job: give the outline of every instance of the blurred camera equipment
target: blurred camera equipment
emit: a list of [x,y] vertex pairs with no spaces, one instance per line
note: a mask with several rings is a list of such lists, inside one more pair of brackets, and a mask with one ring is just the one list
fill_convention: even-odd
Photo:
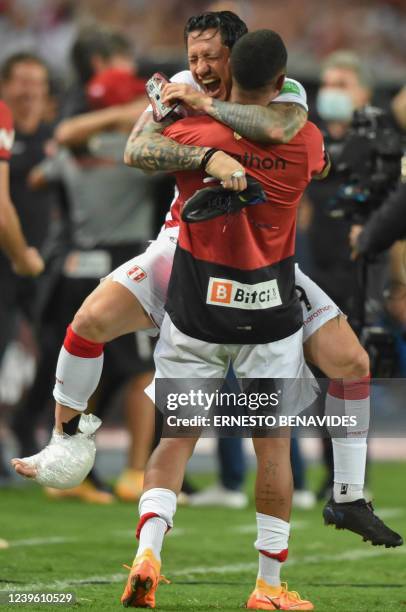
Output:
[[390,122],[389,116],[381,109],[371,106],[367,106],[354,112],[352,123],[347,136],[338,150],[329,151],[337,172],[342,176],[342,184],[329,205],[329,215],[334,218],[346,219],[355,224],[363,224],[372,212],[381,205],[391,190],[395,188],[401,173],[402,148],[400,135]]

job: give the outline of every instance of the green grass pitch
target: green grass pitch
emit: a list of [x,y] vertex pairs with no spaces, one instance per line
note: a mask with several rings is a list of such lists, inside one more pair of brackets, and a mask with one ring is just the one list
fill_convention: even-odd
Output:
[[[134,532],[137,516],[136,505],[118,503],[105,507],[85,505],[75,501],[54,502],[46,500],[38,487],[0,490],[0,537],[8,539],[11,547],[0,551],[0,590],[75,591],[77,599],[76,610],[117,610],[121,608],[119,601],[127,573],[121,563],[131,563],[136,547]],[[319,612],[345,611],[360,612],[383,609],[387,612],[406,611],[406,546],[393,551],[363,543],[359,536],[323,526],[320,504],[314,511],[294,511],[289,560],[284,569],[283,578],[304,597],[311,599]],[[179,508],[174,531],[166,540],[163,557],[163,574],[172,581],[170,585],[161,585],[158,590],[157,609],[175,612],[180,611],[236,610],[243,606],[255,582],[257,558],[253,545],[255,537],[255,512],[252,503],[247,510],[203,509]],[[406,512],[405,463],[374,464],[370,470],[370,486],[374,492],[376,506],[393,528],[406,536]],[[26,605],[25,610],[50,610],[53,605]],[[0,610],[14,610],[21,606],[0,605]],[[251,477],[246,490],[253,489]],[[200,483],[208,481],[200,476]]]

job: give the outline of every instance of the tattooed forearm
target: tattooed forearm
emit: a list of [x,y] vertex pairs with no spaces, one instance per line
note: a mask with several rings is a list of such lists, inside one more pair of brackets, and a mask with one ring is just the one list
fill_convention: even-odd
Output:
[[125,162],[129,165],[148,171],[166,171],[193,170],[199,168],[204,155],[208,149],[207,147],[189,146],[179,144],[166,137],[159,135],[154,135],[149,137],[141,136],[134,142],[127,145],[126,149]]
[[207,112],[214,118],[230,127],[242,136],[253,141],[266,144],[277,144],[289,142],[307,121],[307,111],[301,106],[294,103],[275,103],[265,107],[254,105],[246,105],[224,102],[214,99]]
[[191,170],[199,168],[204,155],[208,148],[204,147],[181,145],[160,133],[172,122],[155,123],[152,118],[152,113],[144,113],[144,115],[134,127],[127,143],[124,156],[124,160],[126,164],[143,170],[152,172],[157,171],[169,171],[173,172],[181,170]]

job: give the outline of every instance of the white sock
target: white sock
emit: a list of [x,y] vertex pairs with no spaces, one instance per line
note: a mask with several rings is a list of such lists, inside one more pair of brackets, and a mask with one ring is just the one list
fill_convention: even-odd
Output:
[[330,433],[332,439],[334,466],[334,483],[333,498],[338,503],[351,502],[364,497],[363,489],[364,485],[367,451],[367,439],[369,424],[370,405],[369,388],[369,376],[365,378],[353,381],[331,381],[326,399],[326,414],[356,417],[356,426],[344,427],[342,433],[337,438],[337,430],[331,428]]
[[333,497],[335,502],[340,503],[347,503],[355,501],[364,498],[364,489],[363,485],[350,484],[338,483],[334,483],[333,490]]
[[363,489],[364,484],[367,450],[367,444],[366,439],[348,438],[336,438],[332,439],[334,463],[334,487],[333,492],[334,500],[339,503],[351,502],[364,497]]
[[161,551],[165,534],[167,533],[168,526],[165,520],[159,517],[152,517],[145,522],[140,532],[139,544],[137,552],[137,556],[141,555],[146,549],[151,549],[156,557],[160,562],[161,558]]
[[155,488],[147,491],[141,496],[139,503],[139,509],[140,521],[138,525],[137,533],[139,538],[139,546],[137,552],[137,557],[141,554],[148,548],[152,550],[156,558],[160,560],[161,551],[165,534],[169,528],[173,527],[173,517],[176,511],[177,497],[172,490],[160,488]]
[[282,564],[287,558],[289,534],[290,534],[290,524],[281,519],[268,515],[256,512],[257,530],[257,539],[254,545],[259,552],[259,566],[257,578],[265,581],[268,585],[277,587],[281,585],[280,578],[280,573]]
[[53,393],[54,399],[59,403],[79,411],[86,410],[89,399],[96,389],[101,377],[104,356],[103,352],[104,344],[90,341],[77,335],[69,325],[58,359],[56,371],[56,381]]

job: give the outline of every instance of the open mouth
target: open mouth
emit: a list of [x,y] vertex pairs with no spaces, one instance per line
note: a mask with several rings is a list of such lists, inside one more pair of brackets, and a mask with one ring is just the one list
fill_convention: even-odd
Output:
[[215,97],[220,94],[221,81],[220,79],[216,79],[213,78],[209,79],[205,79],[201,81],[201,83],[205,92],[209,95],[213,97]]

